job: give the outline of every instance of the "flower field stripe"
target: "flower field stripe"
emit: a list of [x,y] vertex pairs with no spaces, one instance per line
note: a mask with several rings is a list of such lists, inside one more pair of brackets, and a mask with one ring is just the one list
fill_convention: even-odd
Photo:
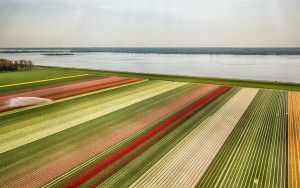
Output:
[[238,92],[239,88],[233,88],[225,94],[219,97],[200,110],[194,115],[171,132],[165,136],[159,141],[154,145],[132,161],[104,182],[98,186],[100,187],[128,187],[138,179],[142,175],[155,164],[174,147],[191,132],[202,122],[207,118],[213,115],[220,108],[231,98]]
[[198,183],[197,187],[286,187],[287,183],[287,158],[286,154],[287,150],[287,134],[286,130],[287,124],[287,92],[281,91],[261,90],[249,106],[245,113],[239,121],[215,158]]
[[[6,160],[2,162],[7,165],[6,172],[11,172],[0,180],[0,185],[5,185],[13,187],[18,187],[22,185],[26,185],[36,187],[44,184],[50,180],[79,165],[99,153],[107,149],[114,144],[142,129],[151,123],[165,116],[166,114],[175,110],[182,105],[196,98],[206,95],[210,91],[217,87],[212,85],[188,84],[133,105],[94,120],[82,124],[78,127],[64,131],[31,144],[33,148],[28,146],[19,148],[3,156]],[[6,159],[15,157],[14,152],[19,156],[21,160],[13,160]],[[37,157],[27,151],[34,150],[39,151]],[[58,158],[56,157],[57,153],[59,153]],[[23,174],[21,177],[17,174]],[[132,116],[127,114],[135,114]],[[51,145],[58,145],[53,147]],[[11,162],[16,161],[15,164]],[[39,147],[36,145],[42,145]]]
[[[25,145],[25,147],[20,147],[10,152],[0,155],[0,173],[5,174],[0,181],[0,187],[18,187],[25,185],[32,187],[40,186],[60,175],[64,172],[77,166],[100,152],[108,148],[122,139],[127,137],[159,118],[163,117],[167,113],[175,109],[182,104],[207,91],[213,90],[216,86],[195,84],[188,84],[138,103],[107,115],[82,124],[74,129],[69,129],[33,143]],[[132,117],[127,114],[134,114]]]
[[132,83],[141,80],[139,79],[134,78],[130,79],[126,79],[103,84],[101,85],[84,88],[67,92],[62,93],[53,95],[48,95],[47,98],[54,100],[61,99],[63,98],[72,96],[80,94],[89,92],[98,90],[103,89],[110,87],[118,86],[120,85]]
[[[80,94],[98,90],[121,85],[126,84],[132,83],[140,80],[138,79],[132,78],[134,79],[125,79],[108,83],[101,84],[101,85],[84,88],[69,91],[55,90],[60,93],[49,95],[48,92],[44,93],[45,96],[38,96],[40,97],[44,97],[52,100],[56,100],[64,98],[69,97]],[[12,107],[2,106],[4,107],[0,107],[0,112],[4,112],[10,110],[21,108],[24,106],[18,107]]]
[[[192,110],[187,114],[180,117],[180,119],[179,119],[163,129],[153,136],[148,139],[137,147],[135,147],[132,151],[125,155],[121,158],[87,181],[83,184],[80,186],[87,187],[94,187],[102,183],[103,182],[112,175],[117,172],[130,162],[148,149],[159,141],[175,129],[182,125],[182,124],[205,106],[214,99],[212,97],[212,99],[200,105],[196,108]],[[197,102],[200,99],[198,99],[194,101]],[[187,107],[183,107],[182,110],[183,110]],[[194,102],[192,102],[191,105],[193,105]],[[189,107],[190,105],[191,104],[186,106]],[[166,117],[166,121],[168,120]],[[221,92],[220,95],[222,94]],[[179,112],[181,111],[180,109]]]
[[[175,114],[186,106],[187,106],[199,99],[199,98],[204,96],[215,88],[217,87],[213,85],[204,85],[199,88],[198,88],[194,91],[187,93],[184,98],[180,99],[180,98],[176,99],[179,101],[174,104],[177,104],[177,109],[173,107],[166,112],[165,107],[169,108],[168,105],[165,105],[164,108],[157,110],[158,111],[153,113],[156,114],[161,114],[163,115],[171,111],[173,111],[165,116],[159,116],[163,118],[161,118],[156,120],[149,121],[150,125],[146,126],[147,122],[143,121],[139,122],[132,122],[131,126],[134,126],[136,124],[145,124],[143,129],[139,130],[136,132],[132,132],[132,135],[126,138],[120,142],[104,151],[96,155],[96,156],[66,173],[65,174],[46,184],[44,187],[51,187],[61,183],[59,182],[65,182],[65,179],[70,177],[74,177],[74,173],[76,175],[82,171],[82,169],[85,169],[94,164],[98,161],[103,159],[106,156],[125,146],[127,144],[133,139],[138,137],[143,134],[155,127],[158,124],[162,122]],[[103,141],[99,140],[100,143],[106,142],[105,140]],[[145,110],[145,114],[149,113]],[[156,101],[155,99],[154,97],[154,101]],[[154,115],[148,114],[152,116]],[[137,107],[132,106],[135,108]],[[184,104],[187,103],[189,104]],[[179,106],[182,105],[184,106]]]
[[[107,103],[126,96],[130,96],[136,93],[139,93],[145,90],[151,90],[158,87],[166,87],[168,82],[152,82],[148,82],[140,83],[136,85],[131,85],[127,87],[122,88],[122,87],[104,92],[98,91],[93,94],[83,94],[83,96],[78,98],[76,97],[69,100],[69,98],[59,100],[42,107],[38,108],[31,108],[27,110],[6,115],[1,115],[2,119],[0,123],[0,133],[6,133],[34,125],[42,122],[51,120],[52,121],[57,118],[60,118],[65,115],[70,114],[95,107],[99,105]],[[49,114],[49,109],[51,111]]]
[[13,94],[10,95],[0,96],[0,103],[3,102],[7,102],[9,99],[17,97],[42,97],[54,95],[58,93],[63,93],[79,89],[86,88],[103,84],[119,81],[124,80],[129,78],[117,77],[105,77],[103,78],[90,80],[86,81],[82,81],[73,83],[69,83],[57,86],[53,86],[41,89],[37,89],[30,91]]
[[27,82],[16,83],[14,84],[0,85],[0,88],[2,88],[14,86],[24,85],[29,84],[38,83],[52,81],[56,80],[60,80],[70,78],[81,77],[91,75],[89,74],[82,74],[78,75],[70,76],[55,78],[40,80],[33,81]]
[[288,187],[291,188],[298,188],[300,185],[300,134],[299,136],[300,128],[300,92],[289,92],[288,95]]
[[[173,117],[172,115],[171,119]],[[224,88],[223,87],[223,89],[224,89]],[[194,104],[194,103],[193,102],[193,104]],[[190,106],[189,105],[189,107],[190,107]]]
[[74,179],[66,183],[64,187],[76,187],[80,185],[98,173],[130,152],[142,144],[146,141],[165,129],[174,123],[178,121],[183,117],[187,115],[198,107],[207,103],[211,101],[220,95],[226,92],[230,89],[229,87],[221,86],[212,92],[182,110],[156,127],[145,134],[129,143],[128,145],[122,148],[91,168],[84,172]]
[[142,91],[128,96],[124,96],[112,101],[107,102],[93,107],[69,114],[65,116],[61,116],[50,121],[43,122],[34,126],[13,131],[1,135],[0,145],[0,153],[2,153],[23,145],[45,137],[78,125],[104,115],[133,104],[152,97],[184,85],[187,83],[169,82],[163,82],[161,87],[155,87],[152,89]]
[[165,136],[171,132],[175,129],[189,117],[186,117],[181,120],[173,124],[159,132],[155,135],[147,140],[127,154],[125,155],[121,158],[90,179],[80,186],[85,187],[95,187],[103,182],[108,178],[121,169],[133,160],[140,155],[159,141]]
[[[45,123],[49,121],[54,121],[61,118],[69,116],[75,113],[78,113],[88,111],[95,107],[111,102],[126,96],[130,96],[134,94],[142,92],[145,90],[151,90],[158,87],[165,87],[170,82],[152,81],[149,81],[136,84],[130,84],[125,87],[119,87],[112,89],[107,89],[107,91],[98,91],[85,94],[81,95],[81,97],[77,96],[59,100],[54,103],[49,104],[44,106],[34,108],[30,108],[27,110],[10,113],[3,115],[0,114],[1,118],[0,127],[0,135],[5,134],[11,132],[15,132],[18,130],[25,129],[29,127],[34,128],[35,125],[41,124]],[[68,121],[68,119],[65,120]]]
[[[167,91],[171,90],[180,86],[185,85],[184,83],[160,82],[153,85],[155,87],[148,89],[144,88],[141,92],[134,93],[130,95],[119,97],[115,100],[102,103],[96,106],[94,101],[95,106],[75,112],[66,115],[62,115],[50,121],[42,122],[39,125],[38,123],[25,128],[20,129],[8,132],[8,133],[3,132],[1,138],[0,143],[13,144],[19,141],[16,138],[20,137],[20,135],[25,136],[26,134],[26,139],[22,138],[22,136],[19,140],[22,141],[23,139],[23,142],[28,139],[32,139],[41,138],[47,135],[54,134],[55,132],[64,130],[80,124],[95,118],[109,113],[119,109],[143,100]],[[86,114],[83,118],[77,115],[79,114]],[[49,131],[52,127],[53,132]],[[10,140],[14,142],[9,143]],[[33,136],[37,135],[38,137]],[[21,123],[24,124],[24,122]]]
[[[124,84],[116,86],[110,87],[95,91],[93,91],[86,93],[76,95],[65,98],[59,99],[58,99],[54,102],[57,103],[74,99],[87,96],[89,95],[98,94],[96,93],[101,93],[115,89],[124,87],[149,81],[148,79],[144,79],[142,80],[133,82],[126,84]],[[1,112],[0,115],[0,117],[3,116],[20,112],[36,108],[44,106],[51,104],[51,103],[46,103],[41,104],[36,104],[38,105],[24,107],[20,109],[14,109],[10,111]]]
[[247,108],[250,103],[253,99],[258,91],[257,89],[242,89],[234,96],[212,116],[205,120],[159,161],[137,180],[131,187],[172,187],[176,186],[181,187],[195,187],[200,177],[205,171],[222,145],[225,141],[236,124]]

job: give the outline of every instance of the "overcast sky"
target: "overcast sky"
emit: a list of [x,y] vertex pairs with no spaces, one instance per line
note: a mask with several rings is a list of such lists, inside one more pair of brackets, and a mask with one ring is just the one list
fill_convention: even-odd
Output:
[[60,47],[115,46],[152,47],[157,46],[176,47],[241,47],[300,46],[300,0],[0,0],[0,47]]

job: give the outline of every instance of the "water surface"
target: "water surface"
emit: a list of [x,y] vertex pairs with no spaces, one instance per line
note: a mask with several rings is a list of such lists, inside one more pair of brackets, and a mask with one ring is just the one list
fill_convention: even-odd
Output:
[[87,52],[85,53],[76,53],[70,56],[44,56],[37,53],[0,53],[0,58],[32,60],[34,64],[41,65],[65,67],[80,68],[99,69],[103,70],[124,71],[147,73],[153,73],[179,75],[206,77],[232,78],[239,79],[264,80],[270,81],[293,82],[300,83],[300,55],[285,55],[281,56],[277,55],[212,55],[198,54],[194,55],[190,54],[143,54],[117,53]]

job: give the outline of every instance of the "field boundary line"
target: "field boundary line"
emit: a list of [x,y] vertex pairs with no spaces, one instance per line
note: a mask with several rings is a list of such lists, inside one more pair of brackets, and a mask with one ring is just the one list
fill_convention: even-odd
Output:
[[86,76],[91,75],[89,74],[81,74],[79,75],[70,76],[55,78],[48,79],[33,81],[29,82],[25,82],[13,84],[4,85],[0,85],[0,88],[9,87],[13,86],[24,85],[34,83],[46,82],[48,81],[59,80],[63,79],[72,78]]

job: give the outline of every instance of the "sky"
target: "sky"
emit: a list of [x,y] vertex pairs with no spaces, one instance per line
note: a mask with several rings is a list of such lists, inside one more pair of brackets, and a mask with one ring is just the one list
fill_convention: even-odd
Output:
[[300,47],[300,0],[0,0],[0,47],[121,47]]

